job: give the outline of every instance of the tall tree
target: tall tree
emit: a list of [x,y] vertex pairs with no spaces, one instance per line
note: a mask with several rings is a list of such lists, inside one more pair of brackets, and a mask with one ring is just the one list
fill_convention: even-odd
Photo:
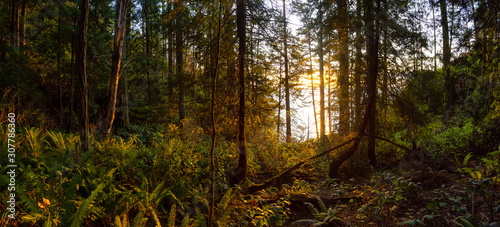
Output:
[[338,23],[339,29],[339,44],[340,48],[339,57],[339,64],[338,85],[340,89],[339,104],[339,132],[341,135],[345,135],[348,133],[350,124],[349,119],[349,37],[348,30],[349,24],[348,9],[347,0],[337,0],[338,5],[339,17],[340,23]]
[[109,80],[108,85],[108,99],[106,108],[106,112],[105,116],[103,120],[103,131],[107,136],[111,131],[112,127],[115,116],[118,85],[121,76],[122,70],[121,63],[122,55],[122,51],[124,43],[126,26],[127,8],[127,4],[128,0],[120,0],[118,4],[116,5],[117,9],[117,20],[115,30],[115,35],[114,48],[112,56],[112,60],[111,71]]
[[284,50],[285,68],[284,66],[285,72],[285,100],[286,122],[286,143],[292,142],[291,141],[291,120],[290,99],[290,93],[289,76],[288,51],[287,38],[288,40],[287,33],[287,21],[286,17],[285,0],[283,0],[283,14],[284,32],[283,30],[284,36]]
[[11,45],[16,46],[16,47],[19,46],[18,43],[19,20],[19,12],[17,0],[12,0],[11,5],[11,13],[10,18],[11,16],[10,25],[10,41]]
[[442,33],[443,43],[443,70],[445,78],[445,85],[447,93],[446,102],[446,106],[449,107],[453,102],[453,85],[451,75],[450,66],[451,54],[451,50],[449,40],[448,17],[446,4],[446,0],[440,0],[441,18]]
[[318,22],[319,26],[318,35],[318,46],[319,68],[320,90],[320,138],[322,145],[326,139],[326,127],[325,104],[325,91],[324,68],[324,57],[323,34],[323,15],[324,17],[323,2],[321,1],[319,2],[318,17]]
[[[330,164],[329,171],[329,177],[338,179],[340,166],[355,153],[361,141],[366,129],[370,122],[374,122],[376,113],[377,88],[378,66],[378,56],[379,28],[378,15],[377,17],[380,7],[380,0],[376,0],[377,10],[374,9],[373,2],[369,1],[365,1],[365,14],[364,18],[365,22],[365,35],[367,39],[367,44],[368,84],[368,103],[363,120],[359,125],[353,145],[348,149],[347,149],[334,158]],[[370,164],[374,165],[377,161],[370,156],[375,154],[369,154]],[[374,147],[369,140],[369,146],[372,145]]]
[[217,131],[216,130],[216,113],[215,109],[216,105],[217,85],[217,80],[219,72],[220,45],[221,36],[222,16],[222,0],[219,0],[219,16],[218,20],[217,41],[217,46],[215,60],[215,69],[213,75],[212,91],[211,104],[212,136],[211,145],[210,155],[211,163],[211,176],[212,180],[211,189],[211,197],[210,204],[209,219],[208,223],[209,227],[212,227],[214,224],[213,220],[214,216],[215,208],[214,210],[215,204],[215,174],[216,170],[215,161],[215,155],[216,135]]
[[145,50],[147,58],[146,63],[146,73],[147,85],[148,103],[151,104],[152,100],[151,79],[151,63],[150,63],[152,55],[151,34],[151,25],[149,13],[150,4],[148,0],[144,0],[143,5],[142,14],[143,12],[143,26],[145,34]]
[[130,125],[129,108],[129,95],[128,88],[129,90],[126,67],[127,63],[127,56],[128,44],[130,40],[131,20],[131,10],[127,9],[127,14],[125,34],[123,47],[122,52],[122,59],[125,63],[122,68],[118,85],[117,110],[116,114],[117,114],[118,125],[125,128]]
[[375,151],[376,147],[376,142],[375,138],[376,130],[376,124],[377,110],[376,106],[377,98],[377,83],[379,67],[378,53],[379,39],[380,0],[376,0],[376,8],[375,10],[371,1],[367,1],[366,6],[365,20],[366,28],[366,35],[368,39],[367,53],[368,71],[369,89],[376,90],[369,93],[374,97],[370,97],[370,102],[367,111],[369,114],[368,133],[369,131],[368,150],[368,158],[371,166],[376,166],[377,164]]
[[354,105],[355,111],[354,109],[355,115],[354,121],[356,127],[360,127],[359,126],[361,119],[361,112],[362,108],[361,103],[362,90],[361,81],[361,77],[363,70],[363,64],[362,57],[363,59],[362,50],[363,41],[362,34],[362,22],[361,13],[362,9],[361,4],[362,6],[362,0],[356,0],[356,20],[355,29],[356,33],[355,44],[355,55],[354,78]]
[[239,155],[238,165],[234,172],[234,177],[231,178],[231,184],[233,185],[245,180],[246,180],[247,176],[247,154],[245,140],[245,75],[244,71],[245,67],[245,63],[246,33],[245,29],[246,11],[246,0],[237,0],[237,11],[236,9],[237,17],[237,33],[239,41],[238,54],[239,65],[238,70],[239,87],[240,89],[239,94],[238,127],[238,131],[237,140]]
[[87,78],[86,65],[87,43],[88,20],[89,14],[89,0],[81,0],[80,5],[80,18],[78,24],[79,28],[77,36],[76,55],[75,59],[77,78],[77,85],[76,87],[79,99],[80,108],[80,112],[79,116],[80,120],[80,127],[82,128],[83,136],[82,143],[84,151],[88,151],[89,147],[90,128],[89,127],[88,99],[88,89]]
[[[176,32],[175,36],[176,42],[176,65],[177,67],[176,72],[177,76],[176,80],[178,88],[178,106],[179,124],[186,116],[185,96],[184,75],[184,63],[183,65],[184,57],[184,50],[183,29],[182,31],[183,25],[183,16],[182,12],[178,14],[176,21]],[[176,8],[183,7],[180,2],[176,4]]]

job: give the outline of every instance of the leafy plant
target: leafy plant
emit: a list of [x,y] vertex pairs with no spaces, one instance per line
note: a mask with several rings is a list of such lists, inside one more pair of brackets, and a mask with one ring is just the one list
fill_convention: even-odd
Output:
[[337,226],[344,226],[345,224],[342,218],[338,217],[339,213],[339,211],[345,206],[337,206],[334,208],[329,207],[328,210],[326,207],[323,201],[318,197],[317,196],[317,201],[320,209],[318,210],[312,203],[306,202],[303,204],[307,205],[310,211],[314,217],[316,219],[305,219],[296,221],[296,223],[315,223],[320,225]]

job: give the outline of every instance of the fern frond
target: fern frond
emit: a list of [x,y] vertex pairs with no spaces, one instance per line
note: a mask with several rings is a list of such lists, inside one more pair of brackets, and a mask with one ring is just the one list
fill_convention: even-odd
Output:
[[175,223],[176,211],[176,206],[174,203],[171,207],[169,214],[168,225],[168,227],[175,227]]
[[[99,193],[103,190],[107,183],[108,182],[102,182],[102,183],[98,185],[98,186],[84,202],[80,207],[77,212],[77,214],[73,220],[71,226],[74,227],[80,226],[84,219],[84,215],[89,211],[90,206],[97,197]],[[116,168],[111,169],[107,175],[107,176],[111,177],[116,170]]]

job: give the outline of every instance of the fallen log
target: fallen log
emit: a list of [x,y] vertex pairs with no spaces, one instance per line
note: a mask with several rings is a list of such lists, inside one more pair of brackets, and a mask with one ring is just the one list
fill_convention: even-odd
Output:
[[299,168],[304,164],[317,158],[325,155],[348,144],[356,139],[357,138],[352,138],[328,150],[316,155],[309,158],[296,164],[290,168],[275,176],[259,184],[255,184],[251,186],[247,189],[250,194],[268,187],[274,184],[289,176],[290,173]]

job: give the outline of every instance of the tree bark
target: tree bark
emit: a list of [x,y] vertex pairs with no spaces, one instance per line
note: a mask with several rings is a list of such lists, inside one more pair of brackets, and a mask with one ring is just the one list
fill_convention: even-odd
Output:
[[209,219],[208,223],[209,227],[215,226],[213,221],[215,209],[214,210],[215,204],[215,174],[216,170],[215,161],[215,153],[216,137],[217,133],[216,128],[217,121],[216,120],[216,113],[215,109],[216,105],[217,81],[219,70],[220,47],[222,15],[222,2],[223,1],[219,0],[219,14],[218,23],[217,46],[217,51],[215,59],[215,69],[213,75],[212,93],[211,102],[211,109],[212,131],[212,137],[210,154],[211,164],[211,176],[212,180],[211,185],[211,197],[210,204]]
[[77,84],[76,88],[79,100],[80,108],[80,112],[79,116],[80,120],[80,127],[82,130],[83,138],[81,139],[84,153],[89,150],[89,142],[90,132],[89,125],[88,102],[88,90],[86,68],[87,37],[88,24],[89,6],[89,0],[82,0],[80,6],[80,14],[78,36],[77,34],[76,56],[75,60],[76,62]]
[[234,172],[234,176],[230,180],[230,184],[234,185],[238,183],[247,179],[247,155],[245,139],[245,75],[244,71],[245,67],[245,51],[246,39],[245,41],[246,33],[245,29],[246,11],[246,5],[245,0],[237,0],[237,33],[239,41],[239,52],[238,56],[239,60],[239,68],[238,74],[240,90],[239,95],[239,106],[238,131],[237,140],[239,155],[238,165]]
[[355,86],[354,90],[355,114],[355,127],[358,128],[361,122],[361,113],[362,109],[361,102],[362,90],[361,81],[361,77],[363,69],[362,54],[362,37],[361,33],[362,29],[361,8],[361,0],[357,0],[356,3],[356,32],[355,47],[356,51],[355,56],[354,81],[354,86]]
[[9,38],[10,36],[10,41],[11,45],[18,47],[18,36],[19,24],[19,13],[17,4],[17,0],[12,0],[11,5],[11,15],[10,24],[10,33]]
[[[373,14],[375,12],[372,1],[367,1],[365,17],[367,44],[368,82],[368,104],[365,114],[354,139],[354,143],[349,149],[345,150],[332,160],[329,171],[329,178],[338,178],[340,166],[352,156],[356,151],[361,141],[369,122],[374,122],[375,118],[376,104],[376,99],[377,91],[376,87],[378,71],[378,39],[379,31],[378,18],[375,18]],[[380,0],[377,0],[377,7],[379,10]],[[374,160],[370,160],[370,164],[372,164]],[[373,136],[371,138],[376,139]]]
[[150,62],[152,55],[151,47],[150,34],[150,29],[151,31],[149,20],[149,14],[148,10],[149,6],[148,0],[144,0],[143,11],[143,15],[145,34],[145,49],[147,57],[146,65],[147,89],[148,99],[148,103],[151,104],[152,102],[151,77],[151,67]]
[[117,110],[116,115],[117,113],[118,126],[124,128],[128,127],[130,124],[129,108],[128,83],[126,66],[127,64],[127,52],[129,40],[129,36],[131,28],[131,11],[127,9],[126,29],[125,34],[123,47],[122,52],[122,59],[125,63],[122,68],[120,78],[118,84]]
[[339,52],[339,64],[338,85],[340,89],[339,104],[339,132],[342,136],[348,134],[350,126],[349,117],[349,47],[348,26],[349,22],[347,4],[347,0],[337,0],[340,18],[339,37],[340,54]]
[[445,85],[447,93],[447,97],[445,97],[446,105],[448,109],[453,103],[453,86],[450,71],[451,50],[449,40],[448,18],[447,13],[446,0],[440,0],[441,16],[441,20],[443,44],[443,70],[445,78]]
[[[184,75],[183,55],[184,53],[182,25],[183,25],[182,20],[183,22],[182,14],[180,14],[176,20],[176,64],[177,69],[176,72],[177,76],[176,81],[177,79],[178,97],[178,106],[179,124],[181,125],[182,121],[186,116],[185,98]],[[177,5],[177,7],[181,7],[180,5]],[[178,4],[182,3],[177,3]]]
[[326,130],[325,101],[325,90],[324,71],[324,67],[323,32],[323,25],[322,27],[323,19],[323,2],[319,2],[318,21],[320,25],[318,32],[318,48],[319,62],[320,96],[320,143],[322,147],[325,143],[326,139]]
[[[370,113],[368,129],[370,135],[368,143],[368,158],[371,166],[376,167],[377,163],[375,151],[376,147],[376,141],[374,135],[376,135],[376,124],[377,110],[376,106],[377,98],[377,89],[378,67],[379,63],[378,58],[379,32],[379,23],[380,1],[382,0],[376,0],[376,11],[372,11],[373,7],[372,3],[368,3],[367,12],[366,24],[367,24],[368,33],[367,34],[369,43],[367,48],[368,52],[368,57],[367,62],[369,63],[368,68],[368,73],[369,83],[370,89],[373,89],[372,93],[373,97],[373,104],[369,106],[368,113]],[[376,12],[373,16],[371,12]]]
[[288,55],[287,48],[288,50],[287,39],[287,26],[286,15],[285,4],[285,0],[283,0],[283,4],[284,32],[284,45],[285,73],[285,98],[286,120],[286,143],[290,143],[291,141],[291,118],[290,99],[290,95],[289,76],[288,59]]
[[21,9],[21,15],[19,25],[19,44],[22,49],[26,44],[26,24],[27,6],[27,0],[23,0],[22,2]]
[[117,19],[116,33],[114,45],[114,50],[112,56],[112,60],[111,71],[109,80],[108,85],[108,98],[105,117],[104,116],[103,129],[105,135],[109,135],[112,129],[113,122],[115,117],[117,94],[118,88],[118,84],[120,80],[122,69],[121,65],[122,51],[124,43],[126,26],[126,18],[127,0],[121,0],[117,5],[117,10],[118,14]]

